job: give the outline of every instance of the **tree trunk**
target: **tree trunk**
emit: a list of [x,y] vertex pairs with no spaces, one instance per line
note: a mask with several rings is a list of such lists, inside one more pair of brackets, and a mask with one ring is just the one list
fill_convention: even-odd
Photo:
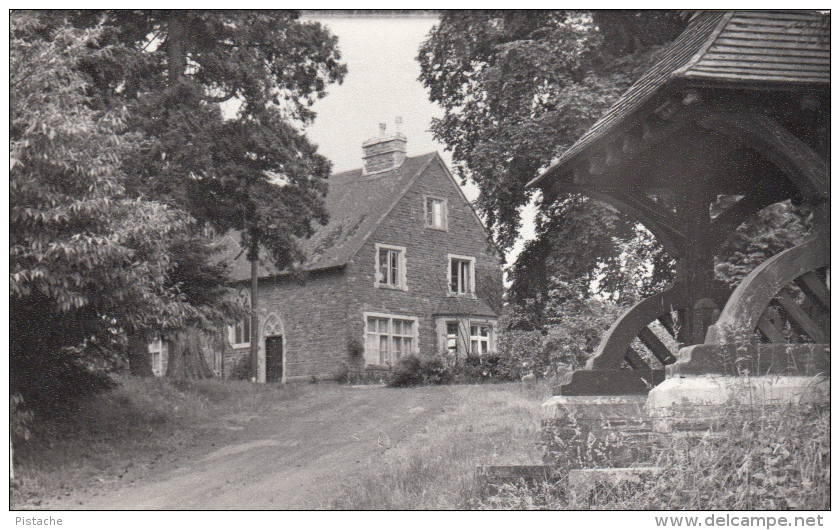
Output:
[[177,333],[174,338],[169,344],[169,354],[166,374],[169,378],[181,380],[188,379],[188,380],[212,378],[214,374],[207,364],[202,352],[200,331],[196,329],[189,329]]
[[253,252],[248,254],[251,258],[251,331],[250,344],[251,368],[252,380],[257,382],[259,373],[259,361],[258,354],[259,348],[258,339],[259,335],[258,330],[259,323],[258,314],[258,263],[257,252]]
[[168,30],[166,40],[166,47],[168,59],[169,75],[169,79],[170,87],[174,87],[180,80],[184,71],[185,66],[186,42],[186,29],[182,18],[184,13],[174,12],[170,17],[168,23]]
[[154,376],[151,356],[148,343],[138,334],[134,334],[129,337],[128,346],[128,355],[130,371],[131,375],[141,377],[150,377]]

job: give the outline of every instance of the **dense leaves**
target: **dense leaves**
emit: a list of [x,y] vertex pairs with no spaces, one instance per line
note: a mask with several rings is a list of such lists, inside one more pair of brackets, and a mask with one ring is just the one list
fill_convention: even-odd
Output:
[[[180,326],[197,311],[184,301],[167,277],[174,264],[167,249],[168,241],[187,228],[188,220],[183,214],[159,203],[126,195],[121,163],[139,148],[139,137],[126,131],[125,110],[94,111],[86,94],[88,83],[77,67],[83,58],[109,57],[114,49],[100,45],[101,27],[82,31],[63,27],[55,30],[48,40],[41,37],[44,27],[36,15],[16,12],[11,16],[10,68],[10,283],[11,385],[26,397],[46,386],[61,387],[60,380],[72,381],[73,370],[83,373],[93,365],[112,359],[127,330]],[[68,394],[85,392],[85,387],[69,384],[62,391]]]
[[[656,60],[664,44],[676,37],[688,21],[680,12],[633,11],[557,12],[473,11],[445,13],[420,50],[421,79],[430,91],[430,99],[444,107],[444,117],[433,122],[434,135],[451,149],[457,174],[476,183],[480,191],[477,204],[501,248],[509,249],[519,235],[521,210],[535,196],[524,185],[568,147]],[[546,314],[550,291],[561,284],[576,285],[582,297],[596,293],[624,305],[662,286],[672,276],[672,265],[650,233],[609,207],[580,196],[562,196],[552,200],[539,200],[535,238],[527,244],[509,271],[512,284],[507,298],[516,307],[517,317],[511,321],[517,330],[542,329],[554,315]]]
[[519,207],[526,205],[533,194],[523,186],[562,151],[571,145],[651,63],[661,45],[677,36],[686,23],[678,12],[612,12],[471,11],[445,13],[420,50],[421,80],[429,90],[430,99],[444,108],[444,118],[433,120],[433,134],[452,151],[456,172],[464,179],[472,179],[481,189],[477,204],[502,248],[510,248],[517,237],[520,222]]
[[342,80],[347,68],[341,63],[335,40],[320,24],[299,21],[297,13],[289,11],[228,11],[104,10],[67,13],[68,20],[83,28],[101,21],[110,28],[109,37],[127,50],[124,57],[90,61],[85,65],[96,81],[94,95],[103,106],[127,105],[132,115],[131,127],[145,135],[145,146],[131,164],[132,191],[181,207],[201,223],[209,222],[219,231],[239,230],[251,258],[256,259],[261,246],[281,269],[299,259],[294,238],[312,234],[312,221],[325,222],[326,216],[322,202],[330,166],[300,130],[315,118],[310,106],[326,93],[327,84]]
[[715,271],[717,278],[733,287],[761,263],[776,254],[801,243],[812,228],[812,219],[808,208],[795,206],[789,201],[769,205],[739,227],[729,239],[716,260]]
[[[211,239],[201,234],[206,222],[220,230],[239,229],[253,258],[261,246],[278,265],[289,265],[298,258],[294,238],[310,235],[313,221],[325,221],[322,202],[329,165],[301,131],[315,117],[309,107],[331,81],[340,81],[346,68],[337,62],[336,40],[317,24],[300,23],[292,12],[53,11],[12,13],[10,51],[10,273],[12,388],[43,403],[58,402],[101,386],[105,380],[91,376],[122,362],[129,335],[139,350],[152,335],[197,328],[214,329],[242,312],[227,297],[225,268],[213,264]],[[219,102],[232,102],[226,116]]]

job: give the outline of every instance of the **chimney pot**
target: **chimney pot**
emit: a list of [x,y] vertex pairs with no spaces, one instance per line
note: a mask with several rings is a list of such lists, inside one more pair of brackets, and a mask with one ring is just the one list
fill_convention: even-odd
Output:
[[380,123],[379,126],[379,135],[382,139],[383,138],[386,136],[386,129],[387,125],[384,123]]
[[400,134],[401,130],[403,122],[402,118],[399,116],[395,118],[395,124],[396,132]]

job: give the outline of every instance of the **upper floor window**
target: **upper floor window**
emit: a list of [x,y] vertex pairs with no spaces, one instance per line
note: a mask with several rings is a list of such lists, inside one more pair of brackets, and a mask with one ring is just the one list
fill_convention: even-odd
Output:
[[425,214],[425,223],[427,227],[443,230],[447,230],[447,223],[448,211],[446,199],[431,197],[425,197],[425,202],[424,206]]
[[475,293],[475,282],[474,271],[475,257],[459,256],[449,254],[449,293],[457,295],[466,295]]
[[[231,342],[236,347],[250,346],[251,330],[251,316],[246,314],[230,328]],[[246,309],[250,309],[250,293],[244,289],[240,291],[239,295],[243,305]]]
[[405,267],[405,247],[391,246],[376,244],[376,287],[383,287],[397,289],[407,290]]

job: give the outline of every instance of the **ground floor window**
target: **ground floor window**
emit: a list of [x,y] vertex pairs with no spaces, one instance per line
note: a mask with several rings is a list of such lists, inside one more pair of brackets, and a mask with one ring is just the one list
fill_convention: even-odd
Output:
[[[251,314],[246,314],[232,326],[229,327],[230,340],[234,347],[238,348],[250,346],[251,334]],[[240,291],[239,295],[243,305],[246,309],[250,309],[250,292],[244,289]]]
[[393,366],[401,357],[416,352],[417,336],[417,322],[415,318],[373,314],[365,314],[366,328],[366,337],[365,356],[366,364]]
[[445,347],[447,355],[453,355],[457,356],[458,348],[458,321],[451,321],[446,323]]
[[472,324],[470,327],[470,354],[480,356],[490,353],[490,340],[491,326],[488,324]]
[[458,363],[468,357],[486,355],[495,352],[494,326],[495,322],[491,320],[452,317],[448,318],[438,318],[437,323],[439,342],[438,352],[449,358],[449,362]]
[[155,376],[162,376],[164,371],[163,357],[168,351],[167,344],[160,339],[158,339],[148,345],[148,350],[151,357],[152,371]]

